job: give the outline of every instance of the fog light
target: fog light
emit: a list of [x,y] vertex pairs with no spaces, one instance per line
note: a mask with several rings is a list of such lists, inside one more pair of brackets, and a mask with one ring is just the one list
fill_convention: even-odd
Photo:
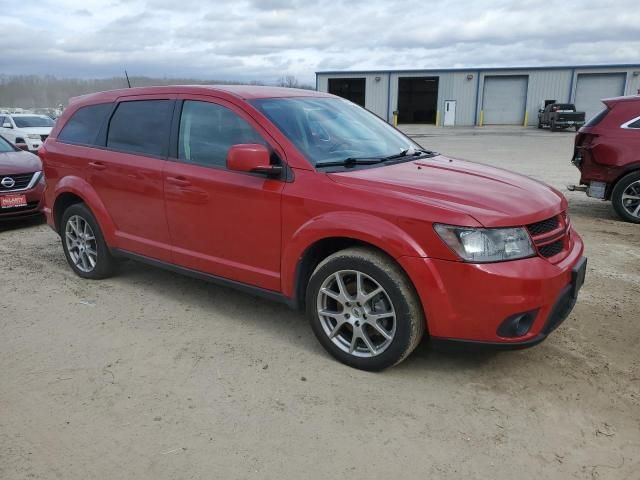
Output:
[[520,337],[526,335],[529,331],[537,315],[538,310],[515,314],[509,317],[501,323],[497,331],[497,335],[503,337]]

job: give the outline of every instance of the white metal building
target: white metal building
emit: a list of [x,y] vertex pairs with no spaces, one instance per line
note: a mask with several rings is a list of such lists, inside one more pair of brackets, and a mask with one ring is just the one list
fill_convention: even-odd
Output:
[[589,118],[603,108],[600,99],[640,93],[640,64],[619,65],[600,65],[494,68],[476,68],[429,70],[326,71],[316,73],[316,90],[340,95],[363,106],[388,121],[393,122],[393,112],[398,111],[398,123],[416,123],[435,124],[439,126],[508,125],[536,125],[538,110],[545,100],[572,103]]

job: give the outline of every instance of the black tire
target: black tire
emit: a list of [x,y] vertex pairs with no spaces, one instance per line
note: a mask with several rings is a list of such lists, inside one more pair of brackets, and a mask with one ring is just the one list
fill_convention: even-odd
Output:
[[[116,261],[111,254],[107,246],[100,228],[94,216],[87,206],[83,203],[78,203],[72,205],[65,210],[63,214],[59,232],[61,237],[64,252],[68,262],[74,272],[80,277],[90,279],[103,279],[112,275],[115,269]],[[95,257],[95,264],[90,271],[83,271],[74,261],[68,247],[66,239],[66,231],[69,220],[73,217],[78,217],[86,222],[92,231],[94,239],[91,243],[93,250],[97,253]]]
[[577,125],[575,127],[575,131],[578,132],[581,127]]
[[537,124],[537,128],[540,129],[544,128],[543,127],[541,120],[539,119]]
[[558,130],[557,128],[554,120],[552,120],[551,123],[550,127],[552,132],[556,132]]
[[[362,247],[354,247],[337,252],[321,262],[312,274],[308,285],[306,297],[306,310],[314,333],[321,344],[331,355],[343,363],[355,368],[370,371],[379,371],[397,364],[404,360],[417,346],[425,333],[426,325],[422,307],[411,281],[394,260],[383,253],[373,249]],[[318,309],[320,290],[323,284],[339,271],[357,271],[377,283],[383,290],[382,296],[391,302],[390,308],[395,314],[395,328],[393,337],[387,340],[386,349],[380,348],[380,352],[368,357],[362,357],[339,348],[324,330],[327,320],[321,319]],[[362,305],[363,319],[374,312],[370,308],[374,300],[370,300],[369,306]],[[353,325],[344,322],[346,335],[353,331]],[[366,348],[364,340],[355,339],[356,344],[361,341],[361,347]],[[351,321],[357,315],[352,311]],[[363,320],[362,328],[364,331],[366,321]],[[372,343],[371,336],[367,335],[368,340]],[[369,323],[366,328],[371,328]]]
[[[640,216],[635,216],[627,210],[623,204],[623,195],[626,189],[632,184],[640,181],[640,171],[636,171],[626,175],[618,181],[614,187],[611,195],[611,199],[614,209],[619,216],[626,221],[633,223],[640,223]],[[635,190],[640,192],[640,187]]]

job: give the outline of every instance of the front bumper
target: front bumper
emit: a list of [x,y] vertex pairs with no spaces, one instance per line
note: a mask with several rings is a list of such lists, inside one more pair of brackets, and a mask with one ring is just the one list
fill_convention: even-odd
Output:
[[[536,257],[514,261],[486,264],[475,264],[426,258],[404,257],[399,260],[412,279],[424,307],[429,335],[437,343],[482,345],[496,348],[509,349],[529,347],[539,343],[568,316],[575,303],[572,293],[575,281],[573,269],[581,261],[584,248],[581,238],[572,230],[572,245],[566,256],[555,264],[542,257]],[[526,334],[516,337],[501,337],[497,332],[500,326],[506,319],[523,312],[536,312],[534,319]]]
[[38,215],[42,214],[44,186],[41,182],[38,182],[32,189],[24,191],[14,192],[0,193],[0,196],[5,195],[13,195],[18,194],[26,196],[27,204],[26,206],[0,209],[0,220],[8,220]]

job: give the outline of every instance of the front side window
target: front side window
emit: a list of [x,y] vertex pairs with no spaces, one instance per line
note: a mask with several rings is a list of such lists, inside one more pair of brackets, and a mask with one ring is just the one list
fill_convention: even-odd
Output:
[[226,165],[227,154],[231,146],[238,144],[253,144],[257,143],[267,145],[259,133],[241,117],[228,108],[212,103],[197,101],[185,101],[182,110],[179,134],[178,157],[185,162],[209,166],[215,166],[222,167]]
[[137,100],[135,101],[126,101],[119,104],[110,121],[107,137],[107,147],[116,150],[129,153],[138,153],[155,156],[166,156],[173,102],[169,100]]
[[62,142],[85,145],[95,145],[98,134],[105,119],[112,107],[112,103],[105,103],[82,107],[76,111],[64,126],[58,136],[58,140]]
[[53,127],[54,121],[50,118],[46,116],[35,115],[31,116],[17,116],[13,117],[14,122],[17,128],[32,128]]
[[421,150],[420,146],[373,114],[349,101],[337,98],[294,97],[296,98],[271,98],[254,100],[253,105],[257,108],[288,137],[291,142],[316,166],[326,162],[342,161],[348,158],[376,158],[394,155],[411,148]]

